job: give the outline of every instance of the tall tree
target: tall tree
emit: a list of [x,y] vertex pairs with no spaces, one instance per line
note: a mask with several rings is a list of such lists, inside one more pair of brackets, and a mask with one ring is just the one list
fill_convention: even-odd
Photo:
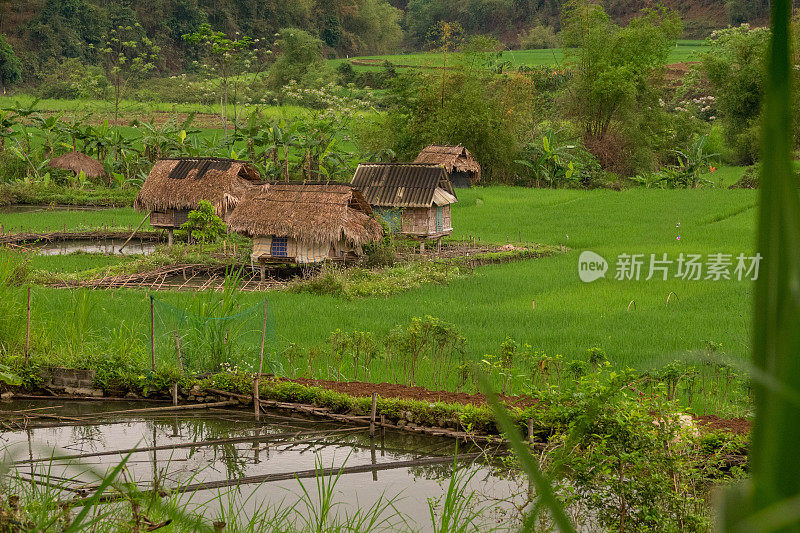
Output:
[[571,0],[564,8],[562,22],[562,41],[567,59],[575,63],[574,75],[569,88],[569,106],[580,121],[587,136],[602,139],[607,133],[612,122],[636,105],[643,93],[649,90],[651,80],[655,72],[664,67],[670,51],[681,31],[682,25],[677,13],[662,8],[644,11],[624,28],[614,23],[599,4],[590,4],[583,0]]
[[184,40],[202,50],[202,54],[209,63],[205,65],[213,75],[220,77],[221,81],[220,101],[221,109],[221,116],[224,126],[225,136],[227,136],[229,118],[228,111],[230,85],[231,79],[240,75],[248,66],[249,49],[253,42],[251,38],[247,36],[237,37],[233,39],[229,38],[223,32],[212,30],[210,23],[203,23],[198,31],[183,36]]
[[154,68],[161,48],[156,45],[144,34],[140,25],[137,23],[131,26],[118,26],[110,30],[103,36],[99,52],[108,77],[114,89],[114,124],[118,126],[119,107],[120,101],[130,81],[135,78],[143,76]]

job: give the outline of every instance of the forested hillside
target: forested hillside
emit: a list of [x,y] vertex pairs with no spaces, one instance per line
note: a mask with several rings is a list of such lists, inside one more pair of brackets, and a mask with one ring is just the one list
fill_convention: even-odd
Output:
[[[295,0],[34,0],[1,0],[0,5],[0,32],[6,35],[25,67],[24,78],[29,79],[66,58],[75,58],[92,64],[103,34],[111,27],[141,25],[141,31],[161,47],[159,70],[170,73],[181,70],[195,58],[181,36],[195,31],[205,22],[231,36],[237,33],[271,43],[278,29],[289,27],[304,29],[323,40],[327,56],[359,55],[423,49],[428,45],[430,31],[439,21],[458,22],[466,34],[492,34],[507,46],[514,48],[538,41],[527,39],[533,29],[547,27],[547,32],[560,30],[559,14],[565,0]],[[664,4],[678,12],[683,20],[685,34],[703,37],[712,29],[742,22],[765,20],[769,0],[666,0]],[[625,22],[641,10],[654,4],[651,0],[604,0],[605,9],[617,22]]]

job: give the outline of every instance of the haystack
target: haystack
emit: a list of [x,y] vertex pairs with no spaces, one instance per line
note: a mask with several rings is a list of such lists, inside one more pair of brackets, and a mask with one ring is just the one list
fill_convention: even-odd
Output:
[[68,170],[74,172],[77,177],[82,171],[87,178],[96,178],[105,177],[106,173],[101,162],[81,152],[73,151],[57,157],[53,158],[48,162],[48,166],[55,169],[59,169]]
[[276,183],[252,191],[240,202],[228,218],[228,229],[254,237],[252,260],[262,262],[275,262],[313,263],[328,260],[344,260],[361,255],[363,244],[379,239],[382,235],[382,229],[379,223],[371,217],[372,211],[360,192],[345,184],[323,183],[302,184]]
[[481,167],[468,150],[464,146],[460,145],[429,145],[415,159],[414,163],[436,164],[444,166],[450,180],[458,188],[467,188],[479,182],[481,177]]

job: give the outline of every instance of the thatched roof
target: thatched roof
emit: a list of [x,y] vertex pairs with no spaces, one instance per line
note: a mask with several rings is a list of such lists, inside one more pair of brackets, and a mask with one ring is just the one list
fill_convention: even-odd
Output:
[[381,225],[371,217],[372,210],[360,192],[345,184],[325,183],[303,184],[275,183],[252,191],[240,202],[227,221],[228,227],[234,231],[252,236],[265,235],[287,236],[302,242],[337,242],[342,236],[356,246],[378,239],[383,235]]
[[361,191],[370,205],[385,207],[430,207],[434,204],[445,205],[457,201],[453,187],[442,165],[434,164],[404,163],[359,163],[350,185]]
[[476,182],[480,180],[481,171],[481,167],[468,150],[464,146],[460,145],[430,145],[424,149],[417,157],[414,162],[417,163],[438,164],[443,165],[448,173],[454,172],[452,170],[474,173],[471,181]]
[[212,158],[176,158],[174,159],[161,159],[154,165],[134,203],[134,207],[139,211],[149,210],[164,211],[170,209],[182,210],[195,209],[201,200],[209,200],[214,206],[217,214],[221,216],[232,210],[249,189],[253,188],[253,182],[260,182],[259,172],[248,162],[230,159]]
[[83,172],[86,177],[93,178],[104,177],[106,173],[101,162],[85,154],[75,151],[73,151],[52,159],[48,162],[48,166],[55,169],[62,169],[74,172],[76,176]]

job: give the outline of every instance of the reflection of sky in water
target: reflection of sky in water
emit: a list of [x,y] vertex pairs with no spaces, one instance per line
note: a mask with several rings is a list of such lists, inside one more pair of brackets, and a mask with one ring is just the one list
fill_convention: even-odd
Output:
[[[74,239],[67,241],[60,241],[40,243],[25,246],[42,255],[64,255],[81,252],[84,253],[96,253],[120,255],[119,249],[125,243],[125,239]],[[153,252],[159,243],[141,241],[134,238],[124,248],[121,255],[127,255],[148,254]]]
[[[92,426],[46,427],[0,434],[0,446],[7,446],[14,460],[48,456],[53,452],[71,455],[139,447],[159,446],[232,437],[299,432],[299,436],[286,438],[295,442],[248,442],[135,453],[128,460],[126,476],[148,489],[157,470],[162,487],[168,488],[183,484],[241,478],[247,476],[313,470],[317,460],[326,468],[370,464],[374,460],[379,464],[431,456],[452,455],[456,449],[452,440],[398,432],[387,432],[382,450],[380,438],[376,438],[373,451],[366,431],[304,436],[308,432],[346,428],[326,421],[263,417],[260,430],[248,411],[222,410],[175,414],[157,414],[146,418],[118,418]],[[445,493],[453,465],[443,464],[342,475],[336,487],[339,514],[352,513],[356,507],[370,507],[381,497],[399,497],[394,506],[422,528],[429,527],[428,499],[437,499]],[[190,507],[203,505],[196,511],[212,518],[221,504],[212,497],[221,493],[234,495],[249,514],[262,505],[295,504],[301,491],[300,484],[295,480],[243,485],[237,489],[217,489],[201,491],[192,497]],[[503,499],[520,490],[518,483],[499,478],[487,467],[474,464],[475,475],[468,486],[480,495],[481,505],[488,505],[493,509],[486,515],[492,526],[511,525],[503,515],[512,508],[509,503],[495,503],[494,499]],[[42,478],[48,470],[51,478],[62,477],[85,483],[89,487],[97,484],[97,477],[87,469],[102,473],[118,463],[120,455],[83,458],[78,465],[38,463],[33,469],[34,476]],[[142,407],[134,405],[92,405],[64,402],[58,414],[78,416],[94,409],[111,410]],[[49,404],[30,402],[4,402],[0,408],[6,410],[45,406]],[[312,498],[316,498],[316,479],[302,479]],[[32,464],[20,464],[18,470],[29,477]],[[478,451],[461,445],[459,453]]]

